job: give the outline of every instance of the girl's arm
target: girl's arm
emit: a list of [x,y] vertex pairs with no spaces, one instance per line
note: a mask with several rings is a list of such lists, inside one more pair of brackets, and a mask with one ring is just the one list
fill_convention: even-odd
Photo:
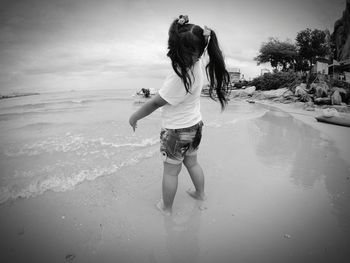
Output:
[[137,121],[149,115],[154,111],[159,108],[163,106],[168,103],[158,94],[150,100],[148,101],[144,104],[135,112],[131,115],[129,119],[129,123],[132,127],[134,131],[137,127]]

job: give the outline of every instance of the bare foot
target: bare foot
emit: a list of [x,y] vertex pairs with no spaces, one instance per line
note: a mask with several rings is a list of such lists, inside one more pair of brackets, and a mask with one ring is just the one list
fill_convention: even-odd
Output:
[[156,208],[165,216],[170,216],[171,214],[171,210],[165,209],[164,210],[164,205],[162,200],[161,200],[156,204]]
[[189,189],[188,191],[187,189],[187,193],[193,198],[197,200],[199,200],[204,201],[206,198],[205,194],[203,192],[202,194],[197,192],[198,191],[194,190]]

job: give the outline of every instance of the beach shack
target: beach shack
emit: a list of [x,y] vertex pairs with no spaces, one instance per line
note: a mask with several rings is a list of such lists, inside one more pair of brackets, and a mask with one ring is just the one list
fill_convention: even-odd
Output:
[[238,68],[228,68],[228,71],[230,78],[231,83],[235,83],[239,82],[241,74],[240,69]]
[[350,83],[350,59],[346,59],[339,61],[333,60],[333,63],[329,65],[329,74],[332,75],[333,78],[346,81],[346,82]]
[[311,72],[313,73],[327,75],[329,74],[329,60],[324,58],[318,58],[312,68]]

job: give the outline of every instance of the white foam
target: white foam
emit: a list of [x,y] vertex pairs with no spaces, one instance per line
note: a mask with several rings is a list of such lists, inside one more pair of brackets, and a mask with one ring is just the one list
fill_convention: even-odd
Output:
[[227,120],[217,120],[209,122],[205,122],[205,126],[207,127],[218,128],[229,125],[232,125],[238,123],[238,122],[247,120],[256,119],[261,117],[265,115],[268,110],[261,110],[263,111],[255,112],[254,112],[250,114],[244,114],[237,116],[236,115],[233,119]]
[[[69,190],[73,190],[75,186],[85,181],[92,181],[99,177],[113,174],[119,169],[123,167],[135,165],[144,159],[152,157],[158,150],[158,148],[152,148],[144,153],[138,152],[132,157],[122,162],[118,165],[112,163],[106,167],[98,167],[82,169],[68,175],[68,176],[56,171],[56,174],[53,173],[58,166],[64,167],[65,163],[58,162],[55,166],[47,166],[42,168],[38,173],[44,173],[35,179],[33,171],[15,171],[15,176],[17,180],[12,181],[10,185],[0,187],[0,203],[4,203],[8,200],[20,198],[28,198],[40,195],[50,190],[57,192],[63,192]],[[27,183],[23,183],[24,177],[32,177]]]
[[76,135],[72,135],[67,133],[65,137],[52,137],[45,140],[35,142],[31,144],[24,144],[23,146],[19,146],[7,149],[4,150],[4,154],[10,157],[25,156],[34,156],[49,153],[59,153],[76,152],[77,155],[81,155],[85,156],[89,153],[98,153],[102,146],[107,147],[115,148],[126,147],[145,147],[152,146],[159,143],[159,138],[155,137],[143,139],[141,141],[137,142],[118,143],[107,141],[103,138],[93,139],[86,139],[80,134]]

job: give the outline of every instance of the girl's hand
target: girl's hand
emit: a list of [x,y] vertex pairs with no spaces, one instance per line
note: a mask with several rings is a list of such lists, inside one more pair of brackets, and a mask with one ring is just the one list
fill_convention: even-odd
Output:
[[129,119],[129,123],[133,129],[134,133],[137,127],[137,121],[133,116],[133,114]]
[[129,123],[135,132],[135,130],[137,127],[137,121],[142,119],[147,116],[153,112],[157,109],[163,106],[168,103],[158,94],[157,94],[149,100],[144,104],[135,112],[131,115],[129,119]]

